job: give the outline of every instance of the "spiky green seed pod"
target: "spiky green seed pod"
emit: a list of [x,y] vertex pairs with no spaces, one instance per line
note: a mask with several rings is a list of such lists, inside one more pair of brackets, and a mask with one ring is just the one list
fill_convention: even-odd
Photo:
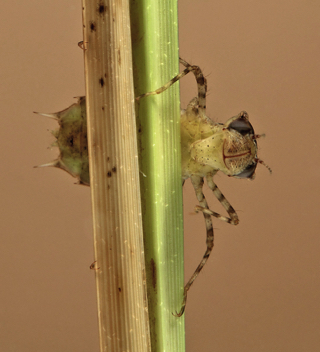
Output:
[[78,179],[79,184],[90,185],[88,153],[87,130],[86,107],[86,101],[85,97],[78,97],[78,101],[66,109],[60,112],[48,114],[44,113],[36,113],[40,115],[52,118],[58,121],[60,128],[51,133],[57,138],[53,145],[58,147],[60,151],[59,157],[55,160],[49,163],[37,166],[35,167],[45,167],[49,166],[59,168],[67,172],[74,177]]

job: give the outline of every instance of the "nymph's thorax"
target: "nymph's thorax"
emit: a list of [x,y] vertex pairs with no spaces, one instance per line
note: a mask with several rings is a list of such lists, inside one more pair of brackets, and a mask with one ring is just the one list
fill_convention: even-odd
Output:
[[191,157],[191,147],[195,142],[200,141],[211,136],[219,129],[219,125],[214,124],[212,120],[204,120],[199,118],[194,110],[189,108],[181,111],[181,144],[182,166],[182,179],[186,179],[193,175],[197,175],[203,177],[207,174],[211,172],[216,173],[217,171],[211,166],[202,164],[198,162]]

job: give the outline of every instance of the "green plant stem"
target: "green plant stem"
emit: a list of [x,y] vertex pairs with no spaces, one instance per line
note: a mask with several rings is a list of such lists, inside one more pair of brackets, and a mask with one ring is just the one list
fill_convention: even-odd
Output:
[[[159,95],[141,99],[137,104],[137,125],[139,145],[140,174],[142,198],[142,205],[149,311],[152,351],[157,352],[181,352],[185,350],[184,317],[178,318],[171,314],[180,310],[183,296],[184,275],[183,266],[183,227],[182,204],[181,162],[180,147],[180,119],[179,84],[175,83],[171,88]],[[177,0],[131,0],[131,19],[134,75],[135,89],[136,96],[157,89],[174,77],[179,71],[178,33]]]

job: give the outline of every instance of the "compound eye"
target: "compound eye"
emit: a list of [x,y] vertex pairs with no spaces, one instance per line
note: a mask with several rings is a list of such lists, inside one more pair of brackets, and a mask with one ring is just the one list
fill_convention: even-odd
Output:
[[257,164],[258,163],[254,162],[248,166],[245,170],[240,173],[234,176],[237,178],[249,178],[249,179],[253,178],[257,165]]
[[254,135],[254,131],[252,126],[250,122],[245,118],[242,116],[237,119],[231,122],[228,127],[229,131],[231,129],[235,130],[241,134],[242,135],[250,134]]

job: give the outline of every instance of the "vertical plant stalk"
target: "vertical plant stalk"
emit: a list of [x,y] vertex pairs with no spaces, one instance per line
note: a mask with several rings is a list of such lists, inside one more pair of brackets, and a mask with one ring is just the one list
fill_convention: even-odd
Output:
[[[140,174],[142,197],[142,207],[149,308],[152,352],[180,352],[185,351],[184,317],[177,318],[171,314],[180,310],[183,297],[184,278],[183,261],[183,228],[180,138],[180,119],[179,84],[175,83],[170,89],[156,96],[150,96],[137,101],[137,116],[139,147]],[[162,86],[175,76],[179,71],[178,25],[177,0],[131,0],[130,4],[132,36],[134,79],[136,96],[156,89]]]
[[96,278],[100,340],[100,351],[116,352],[125,351],[150,352],[149,321],[148,323],[143,245],[138,164],[132,69],[131,36],[130,31],[129,0],[83,0],[84,53],[85,59],[85,77],[86,85],[90,179],[93,213]]

